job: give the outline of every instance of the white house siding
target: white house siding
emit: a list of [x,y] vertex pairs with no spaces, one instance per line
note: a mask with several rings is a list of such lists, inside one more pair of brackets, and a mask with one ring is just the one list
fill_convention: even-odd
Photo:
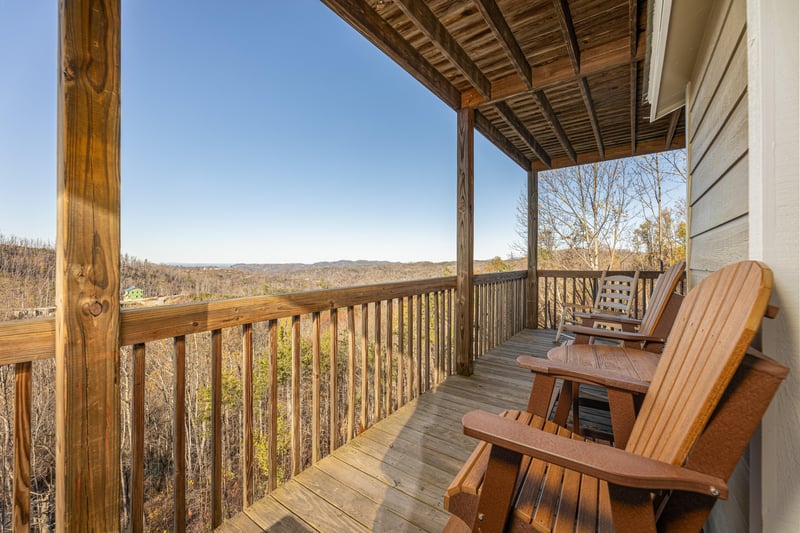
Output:
[[[689,278],[692,285],[712,272],[732,262],[747,259],[749,249],[748,162],[748,113],[746,0],[715,0],[708,21],[687,90],[687,105],[686,109],[690,179],[688,192],[689,220]],[[709,520],[707,531],[748,532],[750,507],[749,452],[739,464],[729,482],[731,493],[729,500],[718,502]]]

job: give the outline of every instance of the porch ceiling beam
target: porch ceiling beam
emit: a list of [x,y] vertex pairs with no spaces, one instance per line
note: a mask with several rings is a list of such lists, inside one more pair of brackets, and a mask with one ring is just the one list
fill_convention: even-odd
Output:
[[578,84],[584,104],[587,110],[595,139],[597,145],[597,149],[601,159],[605,159],[605,147],[601,132],[599,128],[599,122],[597,117],[595,108],[587,81],[585,77],[583,77],[578,80]]
[[544,118],[569,157],[575,162],[577,162],[576,153],[566,133],[561,125],[544,92],[543,90],[533,92],[533,98]]
[[441,52],[469,81],[483,98],[489,98],[491,94],[491,84],[489,80],[477,66],[434,14],[423,0],[394,0],[395,4],[403,11],[432,42]]
[[554,6],[562,33],[569,58],[575,73],[580,73],[580,50],[577,39],[567,0],[553,0]]
[[349,24],[448,105],[454,109],[459,109],[461,105],[461,93],[452,83],[433,66],[388,23],[376,13],[374,9],[364,0],[321,0],[325,5]]
[[476,111],[475,116],[475,127],[479,132],[516,163],[525,170],[529,170],[531,166],[531,161],[512,143],[480,112]]
[[[575,81],[582,77],[601,73],[627,65],[631,62],[629,38],[627,36],[617,40],[590,48],[582,49],[581,54],[580,71],[576,75],[569,57],[563,57],[546,65],[532,67],[532,85],[535,90],[545,89],[564,82]],[[532,92],[516,72],[491,82],[491,98],[484,97],[474,89],[470,89],[463,92],[461,98],[461,107],[475,107],[489,103],[494,103]],[[639,37],[636,60],[642,60],[644,56],[644,34]]]
[[[604,154],[604,144],[594,104],[585,75],[581,74],[581,58],[575,30],[567,0],[553,0],[554,5],[562,31],[562,35],[571,61],[574,73],[577,77],[577,83],[579,87],[586,112],[590,122],[597,147],[599,153]],[[572,157],[573,163],[576,159]]]
[[506,102],[500,102],[496,104],[496,108],[500,115],[519,136],[522,141],[527,145],[548,169],[551,165],[551,158],[540,144],[536,140],[528,129],[524,124],[517,116]]
[[[600,156],[599,152],[583,153],[578,154],[578,159],[577,164],[581,165],[600,161],[608,159],[618,159],[638,155],[642,155],[664,151],[664,140],[662,136],[658,138],[637,143],[636,151],[632,153],[630,144],[626,143],[621,145],[606,147],[604,156]],[[532,168],[539,171],[573,166],[575,164],[566,156],[552,157],[550,167],[545,166],[543,162],[537,161],[532,161]],[[685,141],[685,134],[675,135],[673,143],[683,147]]]
[[683,108],[679,108],[674,111],[671,115],[666,137],[665,144],[665,150],[670,150],[672,145],[675,134],[677,127],[678,122]]
[[630,68],[630,83],[631,87],[630,96],[630,122],[631,134],[631,149],[632,153],[636,153],[637,137],[637,118],[638,104],[637,91],[638,73],[637,62],[632,62]]
[[528,89],[532,89],[532,75],[531,68],[524,53],[516,39],[505,18],[494,0],[474,0],[484,19],[490,27],[504,49],[516,71],[525,83],[525,85]]
[[636,152],[637,134],[637,119],[638,103],[637,99],[638,79],[638,64],[635,59],[637,51],[638,13],[638,0],[629,0],[629,30],[630,54],[632,61],[630,69],[631,85],[630,107],[631,125],[631,149],[634,154]]

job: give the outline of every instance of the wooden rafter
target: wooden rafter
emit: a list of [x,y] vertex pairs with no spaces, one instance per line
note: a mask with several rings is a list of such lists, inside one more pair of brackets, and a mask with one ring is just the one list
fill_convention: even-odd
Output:
[[483,17],[494,33],[501,45],[504,49],[515,69],[525,83],[528,89],[532,88],[532,74],[530,66],[524,53],[517,41],[505,18],[494,0],[474,0]]
[[637,122],[638,100],[637,96],[638,74],[637,62],[632,62],[630,68],[630,82],[631,86],[630,97],[630,115],[631,137],[631,150],[632,154],[636,154],[637,134]]
[[[638,155],[642,155],[664,151],[664,138],[658,138],[637,143],[636,152],[632,153],[628,144],[607,147],[603,156],[597,152],[579,153],[577,164],[581,165],[591,163],[613,159],[618,159]],[[552,158],[550,167],[537,160],[532,161],[532,169],[540,171],[552,168],[560,168],[573,165],[567,156],[560,156]],[[682,133],[675,136],[672,143],[683,147],[685,143],[685,134]]]
[[[553,0],[553,2],[565,44],[582,97],[595,139],[599,153],[604,154],[605,148],[593,100],[591,96],[585,74],[582,72],[581,57],[573,22],[567,0]],[[576,157],[571,157],[575,163]]]
[[568,155],[573,162],[577,161],[576,153],[566,133],[560,123],[548,99],[543,90],[533,92],[533,97],[537,105],[545,120]]
[[638,41],[638,0],[629,0],[629,22],[630,44],[631,57],[633,58],[637,55]]
[[457,88],[429,62],[389,24],[381,18],[365,0],[321,0],[325,5],[354,28],[443,101],[453,109],[461,108],[461,95]]
[[[546,89],[567,82],[575,82],[578,78],[606,72],[629,64],[631,60],[629,39],[627,36],[611,42],[581,50],[580,74],[576,74],[569,58],[563,57],[545,65],[532,67],[532,84],[535,89]],[[531,93],[517,72],[495,80],[491,84],[491,98],[486,98],[473,89],[464,91],[461,98],[461,107],[476,107],[483,104],[500,102],[518,96]],[[636,60],[644,60],[644,41],[645,37],[642,33],[639,38]]]
[[581,65],[580,60],[580,50],[578,43],[567,0],[553,0],[554,7],[557,14],[558,21],[561,28],[565,44],[573,69],[576,74],[580,72]]
[[605,147],[601,132],[599,128],[599,124],[587,79],[584,76],[578,79],[578,85],[587,111],[597,146],[598,153],[600,154],[601,159],[605,159]]
[[482,72],[434,14],[423,0],[395,0],[394,4],[401,9],[433,43],[441,52],[470,82],[475,89],[485,98],[489,98],[491,94],[491,85],[488,79]]
[[520,137],[523,142],[533,151],[536,156],[545,166],[549,168],[551,164],[551,158],[540,144],[536,140],[528,129],[517,116],[506,102],[500,102],[496,104],[496,108],[501,116],[508,124]]
[[665,143],[665,150],[670,150],[672,145],[675,134],[680,116],[683,108],[676,109],[671,115],[669,126],[667,132]]
[[510,158],[524,169],[529,170],[532,162],[515,146],[483,115],[477,111],[475,113],[475,128],[485,137]]

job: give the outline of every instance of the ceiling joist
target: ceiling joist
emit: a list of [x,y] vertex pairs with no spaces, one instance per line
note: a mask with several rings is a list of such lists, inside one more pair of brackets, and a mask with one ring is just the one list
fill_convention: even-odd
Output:
[[[575,82],[578,77],[603,73],[629,64],[631,60],[630,53],[630,42],[628,36],[595,47],[583,49],[581,53],[581,60],[579,76],[575,73],[570,59],[566,57],[561,58],[545,65],[532,67],[532,82],[534,89],[547,89],[566,82]],[[495,103],[531,92],[516,73],[491,81],[491,98],[484,97],[475,90],[467,90],[462,93],[461,107],[475,107],[489,103]],[[644,35],[641,35],[636,60],[644,59]]]
[[545,120],[568,155],[573,162],[577,162],[576,153],[574,149],[550,104],[544,92],[540,90],[533,93],[533,97],[537,105]]
[[679,108],[671,113],[669,126],[667,132],[665,143],[665,150],[670,150],[672,146],[679,119],[682,113],[683,108]]
[[588,114],[589,119],[597,147],[597,151],[603,159],[605,155],[605,146],[599,126],[599,122],[596,113],[594,104],[587,81],[585,77],[581,77],[578,81],[578,84],[584,104]]
[[491,93],[491,85],[488,79],[482,72],[434,14],[423,0],[394,0],[395,4],[403,11],[441,52],[465,77],[483,97],[488,98]]
[[554,6],[561,29],[565,44],[573,69],[576,74],[580,73],[580,50],[567,0],[553,0]]
[[474,0],[485,21],[491,28],[515,69],[524,82],[528,89],[532,89],[532,77],[531,68],[527,60],[525,55],[517,41],[505,18],[494,0]]
[[496,108],[503,119],[517,134],[520,138],[534,153],[539,160],[548,168],[550,168],[551,158],[540,144],[536,140],[527,128],[517,116],[506,102],[500,102],[496,104]]

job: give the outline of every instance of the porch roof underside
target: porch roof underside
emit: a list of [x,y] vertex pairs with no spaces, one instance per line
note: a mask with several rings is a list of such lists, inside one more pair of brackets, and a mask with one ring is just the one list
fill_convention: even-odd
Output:
[[651,123],[649,107],[644,98],[646,71],[647,0],[378,0],[322,0],[325,4],[453,109],[475,108],[475,128],[524,169],[543,170],[680,148],[685,145],[684,124],[680,110]]

